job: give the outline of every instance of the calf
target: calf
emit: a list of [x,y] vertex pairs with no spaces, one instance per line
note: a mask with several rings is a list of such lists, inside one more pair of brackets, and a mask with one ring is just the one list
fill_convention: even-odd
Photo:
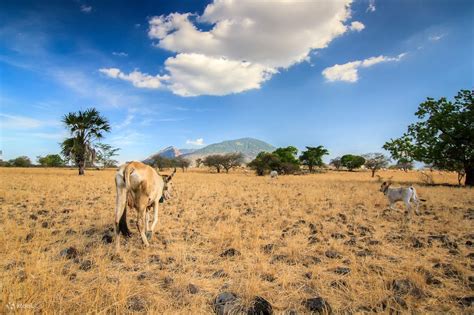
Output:
[[410,203],[412,200],[416,205],[416,214],[419,215],[419,201],[422,200],[417,197],[416,191],[413,186],[405,187],[391,187],[391,182],[383,182],[381,186],[380,191],[384,193],[387,197],[390,205],[390,209],[393,209],[393,204],[398,201],[402,201],[405,203],[408,213],[408,217],[411,218],[411,209],[412,207]]

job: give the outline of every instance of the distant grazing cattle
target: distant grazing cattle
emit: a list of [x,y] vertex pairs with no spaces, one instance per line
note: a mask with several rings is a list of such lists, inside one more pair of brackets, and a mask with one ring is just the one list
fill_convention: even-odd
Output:
[[426,201],[423,199],[419,199],[416,192],[415,188],[413,186],[405,187],[390,187],[392,182],[383,182],[381,186],[380,191],[384,193],[387,197],[390,205],[390,209],[393,209],[393,204],[398,201],[404,201],[406,208],[408,212],[408,218],[411,218],[411,210],[412,208],[410,202],[413,201],[416,205],[416,214],[419,214],[419,201]]
[[270,177],[273,178],[277,178],[278,176],[278,172],[274,170],[273,169],[270,173]]
[[[158,221],[158,204],[169,198],[168,185],[176,171],[175,168],[172,174],[168,176],[159,174],[155,169],[143,163],[142,162],[129,162],[119,167],[115,176],[116,188],[115,230],[116,240],[116,249],[119,250],[120,244],[120,232],[125,236],[130,236],[130,232],[127,225],[126,216],[127,208],[135,208],[137,212],[137,226],[143,242],[146,247],[149,246],[147,237],[151,238]],[[150,229],[148,225],[148,218],[147,210],[153,206],[153,222]]]

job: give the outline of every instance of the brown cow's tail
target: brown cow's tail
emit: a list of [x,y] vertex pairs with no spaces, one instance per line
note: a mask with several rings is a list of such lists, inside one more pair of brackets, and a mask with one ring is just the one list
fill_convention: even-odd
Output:
[[126,216],[127,214],[127,210],[128,206],[125,206],[125,208],[121,218],[120,217],[119,226],[119,232],[123,234],[125,238],[126,237],[131,237],[131,233],[128,227],[127,222]]
[[126,198],[127,198],[124,211],[120,219],[119,224],[119,231],[126,237],[130,237],[131,233],[128,227],[127,222],[126,216],[127,212],[127,208],[131,205],[131,200],[132,196],[129,194],[131,194],[130,185],[130,175],[134,170],[133,166],[129,165],[125,168],[123,176],[126,188],[127,193]]

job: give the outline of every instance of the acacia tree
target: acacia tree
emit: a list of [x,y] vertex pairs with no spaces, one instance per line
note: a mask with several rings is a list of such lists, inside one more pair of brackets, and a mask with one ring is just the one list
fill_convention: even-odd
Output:
[[239,152],[235,153],[230,153],[223,155],[220,162],[221,162],[221,166],[226,170],[226,173],[228,173],[230,169],[240,166],[243,162],[244,158],[243,154]]
[[372,177],[374,177],[377,170],[388,166],[390,159],[381,153],[371,153],[363,155],[363,156],[365,160],[365,166],[366,168],[371,170],[372,172]]
[[50,155],[42,156],[38,156],[37,158],[38,162],[41,166],[50,167],[57,167],[64,166],[65,163],[59,154],[48,154]]
[[113,148],[111,145],[102,143],[97,143],[95,146],[97,162],[101,163],[103,167],[103,168],[110,167],[114,167],[118,164],[117,160],[113,159],[113,157],[118,155],[117,152],[121,149],[117,148]]
[[307,150],[302,152],[301,156],[299,158],[303,165],[307,165],[309,169],[309,170],[312,174],[314,166],[315,167],[320,167],[324,165],[322,159],[323,156],[329,154],[329,151],[322,146],[320,145],[321,146],[313,147],[306,147]]
[[203,163],[203,159],[201,158],[197,158],[195,161],[197,169],[198,168],[199,168],[202,163]]
[[337,157],[335,158],[330,161],[330,165],[332,165],[338,170],[340,169],[342,165],[341,161],[341,157]]
[[110,132],[111,128],[108,120],[104,117],[94,108],[91,108],[84,111],[72,112],[69,113],[64,116],[62,121],[67,129],[69,129],[70,135],[71,137],[63,141],[61,145],[62,149],[62,154],[68,159],[74,161],[79,170],[79,175],[84,175],[84,171],[86,163],[95,161],[96,153],[94,146],[94,141],[103,138],[104,132]]
[[350,171],[354,171],[353,170],[361,167],[365,163],[365,159],[361,156],[360,156],[348,154],[341,157],[341,165],[345,167]]
[[405,158],[430,164],[440,169],[465,173],[465,186],[474,186],[474,115],[473,110],[474,106],[473,97],[474,91],[468,90],[462,90],[454,97],[454,101],[449,101],[444,97],[437,100],[429,98],[419,105],[416,115],[419,121],[408,126],[407,132],[397,139],[392,139],[384,144],[383,148],[390,152],[394,159]]
[[189,167],[191,163],[189,160],[182,157],[178,157],[172,160],[172,161],[175,167],[179,167],[181,168],[184,173],[186,169],[189,168]]
[[297,158],[298,148],[292,146],[285,147],[279,148],[272,152],[272,154],[278,157],[281,163],[279,169],[276,169],[281,173],[290,174],[295,172],[295,171],[299,170],[300,163]]
[[203,160],[203,165],[204,165],[210,168],[215,168],[218,174],[220,172],[222,168],[222,156],[217,154],[213,154],[215,155],[210,155],[206,156]]
[[273,170],[279,171],[281,169],[282,163],[279,157],[273,153],[265,152],[260,152],[255,159],[250,162],[247,166],[254,170],[258,176],[263,176],[264,174]]

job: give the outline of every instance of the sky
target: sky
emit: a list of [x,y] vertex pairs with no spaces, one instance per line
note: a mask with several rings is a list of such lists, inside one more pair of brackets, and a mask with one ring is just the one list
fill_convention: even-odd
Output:
[[87,1],[79,0],[43,1],[3,0],[0,4],[0,148],[4,161],[24,154],[35,161],[37,156],[61,152],[59,143],[69,135],[60,120],[67,113],[94,107],[110,120],[112,131],[101,141],[120,148],[119,161],[141,160],[164,147],[172,145],[181,148],[198,148],[221,141],[249,137],[257,138],[278,147],[291,145],[299,147],[324,145],[331,153],[325,160],[348,153],[357,154],[382,151],[381,146],[391,138],[399,137],[416,118],[413,113],[426,98],[454,97],[460,89],[474,88],[474,1],[444,0],[276,1],[196,1]]

